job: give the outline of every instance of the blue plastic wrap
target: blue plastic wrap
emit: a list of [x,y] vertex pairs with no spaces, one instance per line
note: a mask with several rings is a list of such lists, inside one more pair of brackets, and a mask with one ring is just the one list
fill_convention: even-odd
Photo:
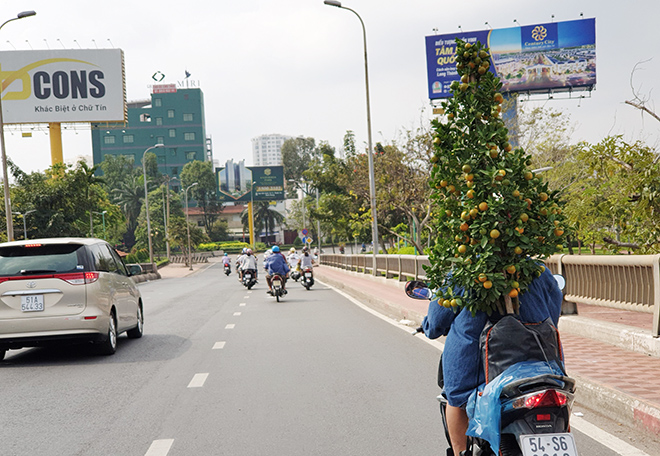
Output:
[[560,368],[553,362],[549,364],[542,361],[524,361],[509,367],[501,374],[488,384],[483,384],[471,394],[466,407],[469,420],[467,435],[487,440],[492,448],[496,453],[499,448],[500,442],[501,408],[500,396],[503,389],[506,385],[514,381],[546,374],[563,375]]

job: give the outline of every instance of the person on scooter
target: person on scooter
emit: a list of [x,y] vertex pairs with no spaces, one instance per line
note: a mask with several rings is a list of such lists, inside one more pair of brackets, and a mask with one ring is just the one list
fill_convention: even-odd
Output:
[[285,294],[286,293],[285,286],[290,270],[285,257],[280,251],[279,247],[276,245],[272,247],[272,254],[265,260],[265,268],[267,272],[266,279],[269,290],[266,292],[272,295],[272,277],[275,273],[282,277],[282,288]]
[[290,268],[293,269],[297,267],[298,262],[300,258],[296,251],[295,247],[291,247],[290,252],[289,250],[289,255],[287,255],[287,261],[288,263]]
[[222,261],[224,267],[231,267],[231,260],[227,253],[225,252],[223,256]]
[[246,271],[250,270],[253,271],[254,277],[256,280],[257,276],[257,260],[253,253],[252,249],[247,249],[245,254],[242,259],[240,265],[241,277]]
[[309,250],[308,246],[303,248],[303,253],[299,261],[300,267],[303,271],[307,268],[312,268],[314,263],[314,258],[309,254]]
[[[442,367],[444,383],[444,393],[447,399],[446,421],[451,443],[455,456],[460,456],[461,451],[465,451],[467,442],[466,433],[468,426],[468,418],[465,408],[470,394],[481,384],[485,382],[485,375],[482,367],[479,340],[481,332],[489,320],[496,321],[502,315],[489,317],[483,312],[478,312],[473,316],[469,311],[446,308],[439,304],[438,299],[433,299],[429,305],[428,315],[424,318],[422,326],[426,336],[431,339],[447,336],[442,357]],[[521,321],[525,323],[541,322],[549,317],[557,327],[563,296],[555,279],[547,268],[540,276],[532,281],[527,292],[519,296]]]

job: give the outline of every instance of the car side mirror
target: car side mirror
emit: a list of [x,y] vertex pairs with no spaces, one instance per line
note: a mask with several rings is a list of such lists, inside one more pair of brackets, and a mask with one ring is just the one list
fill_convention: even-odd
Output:
[[408,281],[405,287],[405,291],[408,297],[415,299],[426,300],[430,300],[433,294],[431,290],[425,282],[419,281]]
[[144,272],[140,264],[128,264],[127,267],[128,272],[129,276],[140,275]]

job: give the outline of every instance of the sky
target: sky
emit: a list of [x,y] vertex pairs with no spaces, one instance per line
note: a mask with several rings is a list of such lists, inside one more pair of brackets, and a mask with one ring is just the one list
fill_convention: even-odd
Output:
[[[187,70],[204,92],[207,137],[212,137],[214,159],[223,164],[230,159],[252,165],[251,139],[266,133],[311,137],[340,149],[347,129],[354,131],[359,146],[367,143],[363,40],[359,20],[352,12],[325,5],[322,0],[263,0],[115,1],[106,3],[77,0],[0,0],[0,23],[22,11],[35,10],[38,15],[9,23],[0,32],[0,50],[122,48],[125,59],[127,101],[149,99],[153,73],[159,71],[166,76],[162,83],[182,81]],[[660,100],[660,42],[656,35],[660,6],[659,0],[629,0],[624,8],[620,2],[596,0],[556,0],[552,2],[512,0],[457,2],[433,0],[345,0],[342,4],[358,12],[366,25],[373,141],[390,142],[400,137],[403,131],[427,124],[432,115],[427,94],[425,36],[475,30],[523,25],[596,17],[597,85],[589,99],[527,101],[529,106],[544,105],[567,113],[575,129],[571,141],[598,142],[607,135],[622,134],[628,140],[642,140],[652,146],[660,146],[660,123],[623,102],[632,99],[631,72],[638,63],[632,84],[654,110]],[[6,153],[23,171],[40,171],[50,166],[50,149],[46,125],[42,125],[27,139],[14,126],[6,129]],[[88,125],[80,124],[62,133],[65,160],[91,154],[91,135]]]

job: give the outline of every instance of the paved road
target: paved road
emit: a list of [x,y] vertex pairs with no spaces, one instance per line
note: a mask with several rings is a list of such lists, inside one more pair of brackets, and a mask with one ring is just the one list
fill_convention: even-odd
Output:
[[[385,456],[445,454],[435,395],[439,392],[434,384],[438,350],[374,316],[320,283],[309,292],[294,282],[281,304],[265,294],[263,283],[248,293],[238,282],[235,275],[223,276],[219,263],[192,276],[140,284],[145,303],[145,336],[137,341],[121,337],[117,353],[110,357],[91,356],[84,348],[52,349],[29,349],[10,353],[0,365],[3,386],[0,395],[0,455],[134,455],[138,456],[219,455],[374,455]],[[578,446],[583,456],[613,456],[617,454],[576,431]]]

